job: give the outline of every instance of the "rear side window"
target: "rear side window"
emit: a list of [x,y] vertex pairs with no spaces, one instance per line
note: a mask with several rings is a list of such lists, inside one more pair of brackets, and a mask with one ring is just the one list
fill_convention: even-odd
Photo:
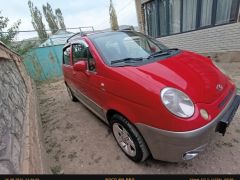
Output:
[[69,47],[65,48],[63,52],[63,64],[70,65],[70,45]]

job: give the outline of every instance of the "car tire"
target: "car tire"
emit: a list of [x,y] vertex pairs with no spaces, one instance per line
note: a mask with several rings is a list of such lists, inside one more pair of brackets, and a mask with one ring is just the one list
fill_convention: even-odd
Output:
[[72,91],[68,86],[69,85],[66,85],[67,91],[70,98],[73,102],[78,102],[79,101],[75,96]]
[[111,117],[111,119],[110,123],[113,134],[114,137],[121,149],[125,154],[128,157],[132,160],[136,162],[140,162],[145,160],[149,157],[149,152],[147,147],[142,137],[138,131],[136,129],[127,119],[122,116],[118,114],[116,114]]

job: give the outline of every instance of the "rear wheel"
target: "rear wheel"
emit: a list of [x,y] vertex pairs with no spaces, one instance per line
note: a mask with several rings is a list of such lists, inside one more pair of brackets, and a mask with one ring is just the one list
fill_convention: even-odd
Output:
[[146,160],[149,155],[149,153],[146,145],[142,137],[138,132],[135,127],[128,122],[127,119],[122,116],[118,114],[114,114],[116,115],[113,115],[110,122],[113,134],[118,144],[124,153],[132,160],[136,162],[138,162]]
[[66,85],[67,91],[71,100],[74,102],[78,102],[78,100],[74,95],[71,90],[68,86],[69,85]]

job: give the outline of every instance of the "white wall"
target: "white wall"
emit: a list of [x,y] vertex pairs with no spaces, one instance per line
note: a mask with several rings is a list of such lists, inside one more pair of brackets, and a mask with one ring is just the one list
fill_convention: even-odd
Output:
[[193,51],[200,53],[220,52],[235,51],[240,51],[240,22],[236,23],[209,28],[190,32],[174,35],[160,38],[158,39],[166,45],[173,48],[176,47],[182,49]]

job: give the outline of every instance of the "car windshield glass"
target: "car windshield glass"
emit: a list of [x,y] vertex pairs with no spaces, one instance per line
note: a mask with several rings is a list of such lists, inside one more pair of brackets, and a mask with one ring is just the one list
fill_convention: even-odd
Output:
[[131,31],[121,31],[119,32],[110,32],[102,34],[97,34],[93,36],[90,37],[97,48],[100,54],[103,58],[105,62],[106,63],[110,65],[118,63],[136,63],[140,61],[138,60],[153,58],[156,56],[150,56],[158,52],[166,51],[168,48],[159,42],[144,35],[143,34]]

